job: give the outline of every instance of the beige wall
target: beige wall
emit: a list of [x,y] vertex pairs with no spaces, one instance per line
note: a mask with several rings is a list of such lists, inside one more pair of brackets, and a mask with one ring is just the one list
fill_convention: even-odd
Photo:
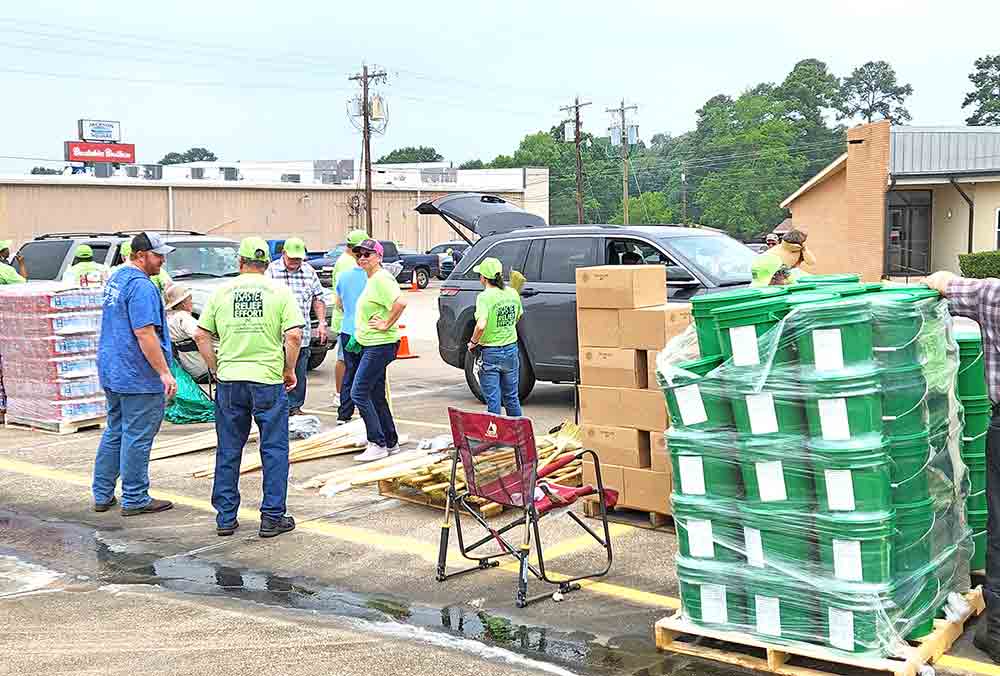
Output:
[[[953,185],[934,185],[932,202],[933,206],[931,241],[931,256],[930,269],[935,270],[947,270],[959,273],[958,254],[967,251],[968,227],[968,206]],[[977,201],[975,185],[962,185],[963,190],[973,199]],[[947,218],[950,210],[952,218]]]
[[809,273],[830,272],[843,272],[835,261],[834,254],[842,245],[843,228],[847,221],[847,211],[844,197],[846,190],[847,174],[846,168],[837,172],[796,199],[792,207],[792,226],[809,234],[807,244],[817,258],[817,265],[813,268],[804,268]]

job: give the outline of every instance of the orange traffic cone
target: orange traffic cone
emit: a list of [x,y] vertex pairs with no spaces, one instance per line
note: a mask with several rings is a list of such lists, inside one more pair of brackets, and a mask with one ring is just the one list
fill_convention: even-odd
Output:
[[[396,360],[417,358],[420,356],[410,352],[408,337],[404,331],[400,338],[400,343],[397,351]],[[399,328],[402,332],[406,329],[405,325],[400,324]]]
[[419,292],[420,290],[417,279],[417,273],[415,269],[413,270],[412,277],[411,285],[407,291],[414,292]]

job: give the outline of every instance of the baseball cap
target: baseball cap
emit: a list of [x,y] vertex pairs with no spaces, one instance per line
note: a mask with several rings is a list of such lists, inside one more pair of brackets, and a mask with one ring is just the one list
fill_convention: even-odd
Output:
[[266,263],[270,262],[268,243],[262,237],[251,236],[243,239],[240,244],[239,253],[240,257],[259,262]]
[[136,253],[147,251],[160,255],[166,255],[174,251],[174,247],[168,245],[157,233],[153,232],[145,231],[133,237],[131,244],[131,252]]
[[81,244],[76,248],[74,256],[81,259],[93,259],[93,251],[90,246],[85,244]]
[[166,309],[172,309],[185,300],[193,296],[190,288],[181,283],[172,283],[166,290],[164,294],[165,298],[164,300]]
[[13,240],[7,239],[3,239],[5,240],[0,240],[0,251],[7,249],[8,251],[12,246]]
[[302,259],[306,257],[306,249],[304,241],[299,238],[292,238],[285,240],[283,251],[289,258],[298,259]]
[[367,238],[367,233],[363,230],[352,230],[347,235],[347,244],[351,247],[357,246]]
[[120,254],[123,259],[128,259],[130,256],[132,250],[130,241],[127,240],[120,243]]
[[481,263],[473,268],[473,272],[477,273],[488,279],[492,279],[502,272],[502,263],[496,258],[488,257],[479,262]]
[[380,256],[384,256],[384,249],[381,243],[378,241],[370,239],[365,239],[353,247],[355,249],[363,249],[376,252]]

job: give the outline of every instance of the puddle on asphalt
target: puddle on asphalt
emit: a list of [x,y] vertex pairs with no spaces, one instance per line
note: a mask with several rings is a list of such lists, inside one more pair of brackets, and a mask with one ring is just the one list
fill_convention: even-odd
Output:
[[[230,567],[187,555],[165,557],[146,548],[142,543],[118,539],[114,531],[96,531],[91,527],[47,521],[0,510],[0,555],[17,555],[29,559],[37,557],[53,564],[61,561],[94,570],[93,583],[110,585],[151,584],[180,593],[230,598],[344,618],[362,624],[366,628],[397,637],[438,644],[482,654],[485,659],[498,659],[496,648],[559,668],[552,673],[631,674],[638,676],[659,676],[663,674],[733,673],[731,669],[721,670],[703,662],[665,657],[657,652],[649,635],[600,638],[586,632],[566,632],[545,627],[524,625],[465,604],[436,608],[397,598],[362,595],[316,584],[306,579],[277,576],[267,572]],[[572,606],[560,606],[553,612],[567,612]]]

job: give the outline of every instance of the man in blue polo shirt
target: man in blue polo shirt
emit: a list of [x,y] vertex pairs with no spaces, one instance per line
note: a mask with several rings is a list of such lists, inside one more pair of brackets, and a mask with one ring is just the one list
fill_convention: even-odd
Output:
[[174,396],[177,386],[169,368],[171,349],[165,311],[159,290],[150,278],[159,273],[167,254],[175,250],[154,233],[144,231],[132,239],[129,261],[112,274],[104,289],[102,325],[98,349],[98,372],[107,401],[107,425],[97,451],[92,488],[95,512],[106,512],[116,503],[115,488],[119,474],[122,480],[122,516],[128,516],[165,511],[173,506],[171,501],[150,498],[148,467],[151,446],[162,422],[166,401]]

